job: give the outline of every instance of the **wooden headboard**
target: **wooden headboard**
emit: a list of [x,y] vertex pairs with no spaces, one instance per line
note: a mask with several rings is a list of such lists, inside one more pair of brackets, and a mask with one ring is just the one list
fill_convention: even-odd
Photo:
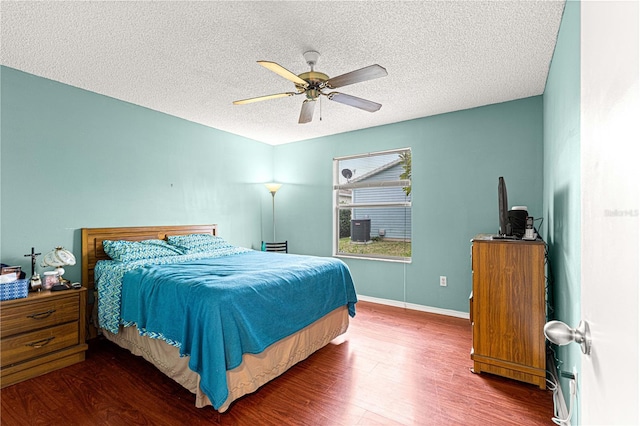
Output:
[[[183,235],[195,233],[217,235],[217,225],[179,225],[177,226],[120,227],[102,228],[82,228],[81,233],[82,263],[82,285],[88,289],[89,293],[89,304],[93,305],[93,291],[95,286],[94,277],[94,270],[96,263],[100,260],[106,260],[110,259],[103,249],[103,240],[119,240],[140,241],[150,239],[165,239],[169,236],[174,235]],[[90,326],[90,337],[95,337],[96,330]],[[93,310],[93,306],[89,306],[87,310],[87,315],[92,315]]]

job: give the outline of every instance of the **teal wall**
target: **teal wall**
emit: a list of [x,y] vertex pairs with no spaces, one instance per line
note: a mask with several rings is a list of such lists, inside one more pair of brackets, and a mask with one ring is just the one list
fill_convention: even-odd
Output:
[[[511,205],[527,205],[532,216],[542,216],[543,116],[541,96],[274,147],[100,95],[7,68],[2,68],[1,223],[1,255],[3,262],[21,265],[29,271],[29,260],[23,257],[32,247],[44,252],[59,244],[72,249],[80,261],[80,227],[134,226],[206,223],[219,223],[221,235],[234,244],[257,248],[262,238],[271,239],[271,197],[261,183],[272,179],[284,183],[275,200],[278,239],[289,239],[291,252],[327,256],[332,254],[332,158],[339,156],[411,146],[413,154],[413,262],[408,264],[348,259],[360,295],[468,313],[468,298],[471,287],[470,240],[476,233],[494,233],[497,229],[497,177],[505,176]],[[80,279],[80,264],[67,269],[69,279]],[[448,276],[448,287],[439,287],[439,275]],[[67,186],[56,191],[52,187],[62,183]]]
[[[550,314],[551,319],[558,319],[572,326],[576,326],[581,318],[580,299],[581,242],[580,127],[580,3],[576,1],[567,1],[543,97],[544,113],[544,177],[543,208],[545,221],[544,234],[549,246],[551,272],[554,279],[550,290],[555,312]],[[580,372],[581,354],[578,344],[557,347],[557,359],[562,370],[570,372],[574,366]],[[567,379],[560,380],[568,407],[569,388]],[[580,424],[576,420],[577,413],[571,423]]]
[[0,255],[3,263],[20,265],[30,274],[30,259],[22,257],[33,247],[43,253],[60,244],[72,250],[77,258],[76,266],[67,268],[67,278],[80,280],[80,227],[97,227],[218,223],[221,235],[237,245],[258,247],[261,239],[263,209],[271,214],[271,197],[261,183],[272,179],[273,147],[144,108],[11,69],[1,67],[1,222]]
[[[358,293],[367,296],[468,313],[468,299],[471,289],[470,240],[476,233],[495,233],[498,227],[497,187],[499,176],[504,176],[507,185],[510,205],[527,205],[531,215],[537,218],[542,216],[543,167],[542,96],[466,110],[275,147],[275,179],[284,184],[276,197],[278,239],[287,239],[293,252],[317,255],[332,255],[332,161],[333,157],[407,147],[412,148],[412,224],[412,264],[405,264],[356,259],[345,259],[353,274]],[[448,287],[439,287],[439,275],[448,276]]]

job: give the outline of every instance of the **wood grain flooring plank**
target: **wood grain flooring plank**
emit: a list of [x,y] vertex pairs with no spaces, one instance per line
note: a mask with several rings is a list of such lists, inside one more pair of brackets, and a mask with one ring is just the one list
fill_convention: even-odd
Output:
[[552,394],[531,385],[487,374],[478,375],[470,372],[472,362],[469,357],[471,330],[468,320],[360,301],[347,333],[253,393],[236,401],[226,413],[220,414],[210,407],[198,409],[194,406],[195,397],[144,360],[102,339],[92,340],[84,362],[2,389],[0,419],[3,426],[42,425],[109,425],[280,425],[341,426],[364,425],[550,425],[553,413]]

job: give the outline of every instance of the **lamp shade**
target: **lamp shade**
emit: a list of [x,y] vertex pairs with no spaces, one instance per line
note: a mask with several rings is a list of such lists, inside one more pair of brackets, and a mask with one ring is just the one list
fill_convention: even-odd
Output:
[[74,265],[76,264],[76,260],[74,256],[71,252],[67,250],[62,247],[56,247],[55,249],[47,253],[43,258],[40,265],[44,267],[49,266],[58,268],[58,267]]
[[266,183],[264,184],[267,189],[273,194],[274,194],[279,190],[282,185],[283,184],[277,183],[273,183],[273,182],[271,183]]
[[56,268],[56,273],[59,281],[62,283],[66,280],[63,280],[63,276],[65,272],[63,266],[75,265],[76,261],[74,254],[67,250],[62,247],[56,247],[55,249],[47,253],[43,258],[43,259],[40,265],[44,267],[49,266]]

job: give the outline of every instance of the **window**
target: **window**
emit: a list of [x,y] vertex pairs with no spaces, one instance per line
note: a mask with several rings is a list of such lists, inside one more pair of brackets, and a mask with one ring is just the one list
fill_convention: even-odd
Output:
[[409,262],[411,258],[411,149],[405,149],[334,158],[333,162],[334,220],[334,254],[338,256],[353,257]]

